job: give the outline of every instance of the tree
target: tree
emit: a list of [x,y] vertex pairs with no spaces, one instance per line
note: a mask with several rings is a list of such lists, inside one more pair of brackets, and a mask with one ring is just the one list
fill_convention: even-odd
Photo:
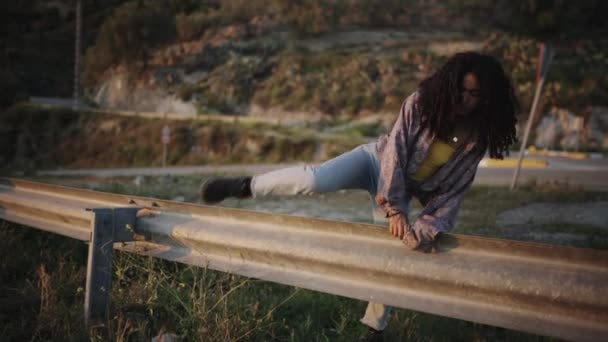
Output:
[[608,9],[608,2],[601,0],[571,1],[559,0],[535,0],[521,1],[501,0],[496,3],[495,10],[495,15],[497,22],[508,30],[543,40],[561,38],[584,38],[592,36],[605,36],[608,28],[604,15]]
[[147,60],[152,49],[166,42],[175,36],[175,24],[173,14],[164,2],[139,0],[127,2],[116,9],[112,15],[104,22],[98,34],[95,45],[87,50],[85,58],[85,82],[91,84],[95,82],[101,73],[112,66],[123,64],[127,66],[130,71],[146,67]]

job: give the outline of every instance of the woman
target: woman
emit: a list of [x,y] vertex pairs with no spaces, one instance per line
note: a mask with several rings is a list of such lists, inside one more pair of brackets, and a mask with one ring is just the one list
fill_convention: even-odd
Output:
[[[244,198],[271,195],[292,195],[331,192],[343,189],[365,189],[371,194],[375,220],[388,219],[390,234],[401,239],[409,248],[426,252],[433,251],[438,234],[451,231],[466,190],[471,186],[479,163],[487,151],[491,157],[501,159],[516,139],[515,128],[518,105],[509,79],[499,62],[493,57],[473,52],[455,54],[435,73],[421,82],[417,91],[405,100],[390,134],[380,137],[377,142],[360,146],[319,166],[297,166],[250,177],[210,179],[201,188],[201,198],[207,203],[217,203],[228,197]],[[384,330],[390,308],[371,302],[362,321],[375,331]],[[424,207],[413,224],[408,220],[409,203],[414,196]]]

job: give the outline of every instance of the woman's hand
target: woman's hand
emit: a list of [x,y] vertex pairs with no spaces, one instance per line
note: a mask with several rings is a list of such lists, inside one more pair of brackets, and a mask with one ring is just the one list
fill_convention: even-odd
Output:
[[402,213],[397,213],[389,217],[389,228],[392,235],[397,238],[402,239],[410,229],[409,223],[408,219],[406,215]]
[[412,250],[419,251],[425,253],[437,253],[437,248],[436,241],[437,235],[429,231],[415,231],[410,225],[407,216],[401,213],[397,213],[389,217],[389,229],[392,235],[402,240],[405,245]]
[[411,229],[406,232],[404,237],[403,242],[408,248],[425,253],[436,253],[438,249],[436,242],[437,236],[440,234],[434,235],[427,232],[418,232],[413,229]]

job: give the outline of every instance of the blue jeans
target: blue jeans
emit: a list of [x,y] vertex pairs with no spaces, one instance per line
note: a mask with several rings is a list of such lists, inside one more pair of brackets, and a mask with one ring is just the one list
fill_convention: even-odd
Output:
[[[380,171],[380,164],[375,142],[356,147],[356,148],[333,159],[329,160],[318,166],[306,165],[282,169],[254,176],[251,182],[252,197],[271,195],[285,196],[333,192],[344,189],[358,189],[368,191],[371,197],[373,220],[377,223],[387,224],[384,211],[375,203]],[[382,304],[370,302],[363,317],[361,322],[377,330],[382,330],[386,327],[390,314],[391,308]]]

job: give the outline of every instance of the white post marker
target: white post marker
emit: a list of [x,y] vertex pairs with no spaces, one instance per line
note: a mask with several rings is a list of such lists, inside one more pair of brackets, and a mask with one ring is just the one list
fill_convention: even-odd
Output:
[[162,166],[164,167],[166,166],[167,152],[167,146],[169,143],[171,139],[170,134],[170,128],[168,125],[164,125],[162,129],[161,139],[163,146],[163,151]]
[[584,121],[583,117],[577,116],[571,123],[572,126],[571,129],[576,132],[575,152],[579,152],[579,147],[581,140],[581,136],[583,131],[584,125]]
[[510,188],[512,190],[516,187],[517,181],[521,167],[528,138],[531,128],[542,88],[550,64],[555,54],[554,50],[545,44],[543,42],[540,47],[539,56],[537,65],[536,86],[535,96],[534,97],[532,106],[520,150],[517,166],[514,172]]

